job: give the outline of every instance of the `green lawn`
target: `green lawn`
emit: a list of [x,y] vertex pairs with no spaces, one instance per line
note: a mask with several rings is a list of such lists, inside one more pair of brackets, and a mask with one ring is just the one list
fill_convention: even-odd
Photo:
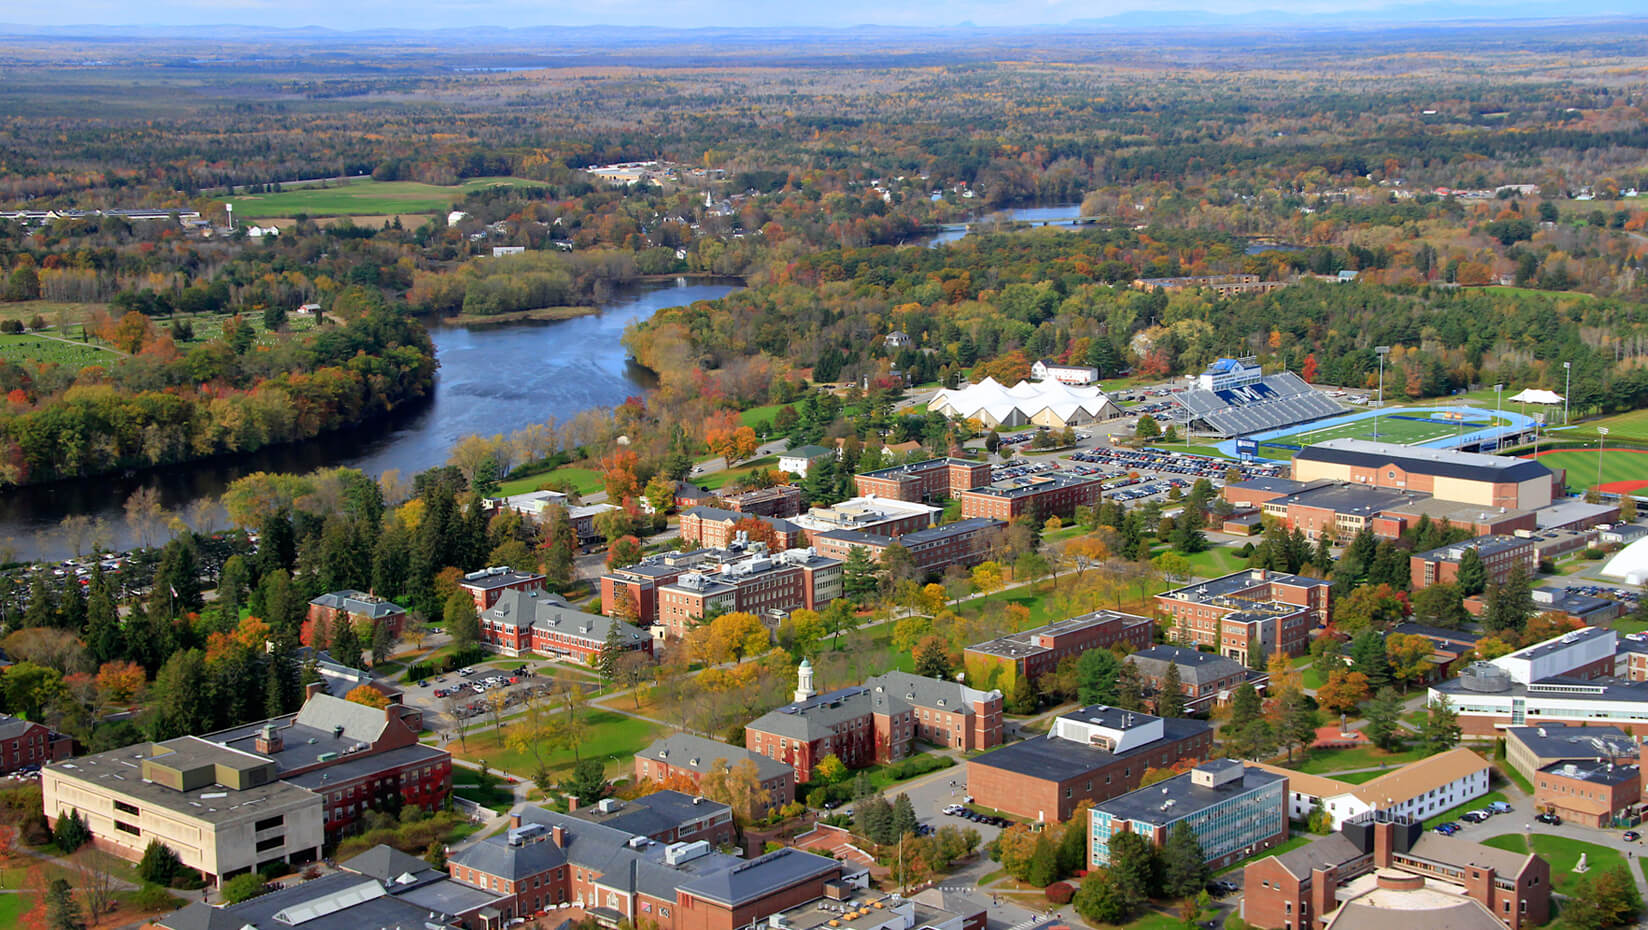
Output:
[[1332,776],[1337,780],[1351,784],[1362,784],[1387,773],[1385,771],[1377,770],[1372,771],[1348,773]]
[[[1592,871],[1625,865],[1625,860],[1618,851],[1607,847],[1559,836],[1537,833],[1532,835],[1534,851],[1549,862],[1553,886],[1560,892],[1566,891],[1568,886],[1576,877],[1573,869],[1582,853],[1586,855],[1588,866]],[[1523,834],[1513,833],[1487,839],[1481,843],[1495,848],[1522,853],[1528,852]]]
[[1612,433],[1623,436],[1648,437],[1648,408],[1586,421],[1568,433],[1576,433],[1594,439],[1596,427],[1608,427]]
[[1393,768],[1426,757],[1427,753],[1422,747],[1412,747],[1396,753],[1388,753],[1376,747],[1369,746],[1344,749],[1309,750],[1305,756],[1291,768],[1310,774],[1328,774],[1338,771],[1368,768],[1385,765]]
[[17,927],[22,925],[22,916],[33,906],[34,900],[32,895],[20,894],[5,894],[0,896],[0,926]]
[[[579,759],[604,759],[609,775],[631,772],[633,755],[657,738],[662,729],[656,724],[608,711],[598,710],[587,715],[588,738],[579,748]],[[464,745],[454,741],[443,746],[455,755],[473,762],[485,761],[491,769],[529,778],[537,763],[532,752],[508,744],[514,728],[505,724],[502,742],[487,718],[483,718],[479,732],[470,732]],[[574,764],[573,752],[563,747],[545,751],[545,764],[559,776]],[[461,772],[454,772],[455,781],[467,780],[458,778]]]
[[1429,818],[1423,824],[1424,829],[1429,830],[1442,823],[1450,821],[1457,821],[1459,816],[1468,811],[1484,808],[1495,801],[1509,801],[1508,797],[1501,791],[1492,791],[1487,794]]
[[[1539,462],[1553,469],[1566,468],[1568,484],[1576,488],[1591,488],[1597,485],[1599,454],[1594,443],[1595,433],[1582,427],[1563,437],[1561,441],[1592,439],[1591,448],[1566,448],[1541,452],[1538,457]],[[1602,483],[1633,481],[1648,482],[1648,451],[1603,448],[1600,458],[1600,471]]]
[[772,469],[777,467],[778,456],[770,455],[755,459],[736,467],[696,478],[688,479],[707,490],[718,490],[734,482],[745,474],[758,469]]
[[117,361],[124,356],[96,342],[85,343],[61,341],[47,336],[31,334],[0,334],[0,358],[13,362],[29,361],[64,365],[76,370],[89,365],[107,365]]
[[[1269,849],[1257,853],[1253,856],[1219,870],[1216,874],[1225,874],[1244,867],[1247,863],[1275,855],[1280,855],[1305,845],[1319,838],[1315,835],[1307,833],[1299,833],[1291,836],[1283,842]],[[1178,925],[1182,928],[1183,925],[1181,921]]]
[[739,417],[740,425],[755,427],[762,423],[770,423],[775,418],[777,411],[783,408],[787,404],[771,404],[751,408],[740,412]]
[[1280,437],[1280,441],[1307,446],[1338,438],[1372,439],[1376,419],[1380,441],[1412,445],[1484,427],[1490,422],[1501,425],[1508,422],[1502,417],[1496,418],[1492,411],[1481,411],[1481,416],[1463,424],[1427,419],[1414,419],[1415,416],[1425,416],[1427,412],[1398,409],[1380,415],[1342,424]]
[[310,216],[372,216],[403,213],[424,213],[447,210],[470,192],[494,186],[530,186],[538,183],[525,179],[506,177],[468,179],[459,185],[448,187],[405,181],[382,182],[364,178],[333,182],[327,187],[299,188],[278,193],[237,195],[223,199],[232,204],[237,218],[246,219]]
[[1245,569],[1248,560],[1235,549],[1229,547],[1217,546],[1187,557],[1197,578],[1207,578],[1220,577]]
[[501,482],[499,493],[504,496],[527,493],[538,489],[546,483],[553,481],[568,481],[580,495],[590,495],[604,490],[604,479],[601,473],[592,469],[572,466],[563,466],[547,472]]
[[[494,772],[483,773],[469,768],[453,766],[453,795],[475,802],[500,813],[508,811],[514,802],[513,790],[505,783],[505,779]],[[457,787],[462,785],[474,787]]]
[[1525,793],[1531,796],[1534,792],[1533,788],[1527,778],[1506,761],[1500,760],[1496,762],[1496,771],[1516,785]]

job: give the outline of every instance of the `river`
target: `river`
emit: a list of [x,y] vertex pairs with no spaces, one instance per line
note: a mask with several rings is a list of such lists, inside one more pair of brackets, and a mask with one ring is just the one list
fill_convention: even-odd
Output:
[[[1007,221],[1027,224],[1033,227],[1042,226],[1064,226],[1070,228],[1078,228],[1073,221],[1080,216],[1080,203],[1051,206],[1019,208],[994,213],[987,216],[1004,216]],[[938,234],[926,240],[925,245],[930,248],[956,241],[968,235],[971,230],[969,224],[948,224]]]
[[100,523],[100,543],[121,551],[135,544],[135,536],[125,519],[124,501],[140,487],[155,487],[166,510],[222,528],[226,522],[214,502],[231,481],[254,471],[303,472],[334,466],[354,467],[374,476],[395,468],[405,476],[444,463],[452,444],[467,434],[504,434],[553,417],[562,422],[591,407],[612,406],[650,387],[650,373],[631,362],[619,340],[628,324],[664,308],[719,298],[736,289],[732,284],[677,281],[673,284],[646,285],[623,293],[598,314],[550,323],[523,322],[481,329],[435,325],[430,330],[440,366],[431,400],[379,423],[254,453],[129,474],[15,489],[0,495],[0,544],[20,559],[63,558],[75,553],[59,524],[67,515],[85,515]]

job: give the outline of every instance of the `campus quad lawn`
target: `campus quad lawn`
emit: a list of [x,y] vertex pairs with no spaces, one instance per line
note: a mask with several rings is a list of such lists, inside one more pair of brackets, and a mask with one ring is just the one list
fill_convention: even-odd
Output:
[[[505,812],[512,807],[514,800],[513,790],[503,777],[494,772],[482,772],[464,767],[453,766],[453,795],[475,802],[496,812]],[[460,785],[475,787],[456,787]]]
[[1382,764],[1394,768],[1425,757],[1429,754],[1421,747],[1412,747],[1396,753],[1388,753],[1376,747],[1369,746],[1344,749],[1311,750],[1291,768],[1310,774],[1330,774],[1334,772],[1376,767]]
[[226,202],[233,204],[237,218],[244,219],[307,216],[371,216],[404,213],[426,213],[447,210],[470,192],[494,186],[529,186],[535,183],[529,180],[506,177],[469,179],[458,185],[447,187],[407,181],[378,182],[368,177],[335,182],[328,187],[299,188],[270,194],[247,194],[224,198]]
[[[1571,487],[1590,488],[1596,486],[1599,462],[1594,433],[1590,436],[1592,448],[1563,448],[1538,454],[1537,461],[1553,469],[1562,468],[1567,470],[1567,478]],[[1648,451],[1604,448],[1601,454],[1601,474],[1603,484],[1619,481],[1648,481]],[[1579,435],[1562,436],[1563,443],[1578,439],[1584,434],[1576,430]]]
[[[1501,791],[1493,791],[1427,819],[1423,825],[1424,829],[1429,830],[1444,822],[1457,821],[1460,815],[1469,811],[1486,808],[1494,801],[1509,801],[1508,797]],[[1486,824],[1479,825],[1463,824],[1467,832],[1485,827],[1495,822],[1491,820]],[[1506,816],[1516,817],[1523,816],[1524,812],[1517,811],[1509,815],[1495,815],[1495,818]]]
[[[1592,871],[1626,865],[1623,856],[1616,850],[1595,844],[1556,835],[1534,833],[1532,836],[1534,851],[1549,862],[1553,887],[1562,893],[1577,876],[1572,870],[1582,853],[1586,855],[1588,868]],[[1480,841],[1483,845],[1524,854],[1528,850],[1522,833],[1512,833]]]
[[553,480],[570,482],[580,495],[590,495],[604,490],[604,478],[600,473],[592,469],[570,466],[562,467],[521,478],[508,480],[500,483],[500,494],[506,496],[526,493],[537,490],[542,485]]
[[[663,728],[655,724],[609,711],[597,710],[586,713],[587,738],[579,748],[578,759],[603,759],[609,776],[631,772],[633,756],[659,736]],[[501,742],[488,717],[482,716],[475,730],[470,731],[465,745],[454,739],[442,747],[459,757],[474,762],[484,760],[492,770],[530,778],[537,764],[532,752],[509,745],[509,736],[516,728],[506,724]],[[544,752],[546,765],[558,778],[564,776],[574,764],[573,752],[563,747],[555,747]],[[455,771],[454,781],[462,780]]]
[[1221,577],[1245,569],[1247,565],[1247,559],[1234,549],[1229,547],[1220,546],[1187,556],[1194,574],[1199,578],[1208,578]]
[[30,910],[34,903],[33,895],[21,894],[2,894],[0,898],[0,926],[7,927],[17,927],[22,926],[22,916]]

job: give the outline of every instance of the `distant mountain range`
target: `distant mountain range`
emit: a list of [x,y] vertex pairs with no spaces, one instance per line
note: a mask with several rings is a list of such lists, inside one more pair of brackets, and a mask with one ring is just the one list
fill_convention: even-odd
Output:
[[1096,18],[1076,18],[1064,22],[1007,26],[981,26],[968,22],[919,26],[864,24],[837,26],[702,27],[688,28],[639,24],[615,25],[418,28],[339,29],[320,26],[285,27],[241,24],[187,25],[90,24],[56,25],[0,23],[0,37],[54,39],[109,39],[328,43],[460,41],[480,44],[529,42],[540,37],[559,45],[659,43],[671,41],[796,42],[929,37],[953,41],[994,36],[1147,32],[1237,32],[1283,26],[1312,33],[1337,30],[1374,31],[1424,25],[1433,26],[1527,28],[1545,25],[1582,26],[1624,22],[1648,28],[1648,9],[1620,0],[1571,0],[1559,7],[1547,2],[1500,3],[1418,3],[1317,12],[1270,9],[1233,13],[1186,9],[1133,10]]

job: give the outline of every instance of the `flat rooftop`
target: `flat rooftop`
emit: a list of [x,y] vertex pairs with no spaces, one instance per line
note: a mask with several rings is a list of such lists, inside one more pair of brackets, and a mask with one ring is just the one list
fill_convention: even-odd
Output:
[[1193,772],[1187,772],[1098,804],[1094,809],[1103,811],[1116,818],[1162,826],[1251,791],[1285,781],[1286,776],[1245,765],[1242,778],[1213,788],[1192,784]]
[[[1001,747],[969,760],[970,765],[991,767],[1034,778],[1059,781],[1081,776],[1122,759],[1148,756],[1166,746],[1212,730],[1211,723],[1187,718],[1163,719],[1163,739],[1117,753],[1050,735],[1040,736]],[[1136,714],[1140,724],[1154,720],[1150,715]]]
[[1023,497],[1073,487],[1098,483],[1101,479],[1098,475],[1088,476],[1054,472],[1046,472],[1037,474],[1010,478],[966,491],[962,493],[1011,498]]
[[1485,557],[1504,552],[1532,546],[1534,540],[1501,534],[1496,534],[1466,540],[1453,544],[1417,553],[1413,557],[1429,561],[1456,562],[1462,559],[1466,551],[1475,549],[1479,556]]
[[968,646],[966,650],[1009,658],[1015,658],[1046,651],[1046,647],[1036,645],[1033,641],[1038,636],[1059,636],[1119,621],[1124,626],[1155,622],[1148,618],[1109,610],[1101,610],[1088,614],[1064,619],[1044,626],[1007,635],[994,640]]
[[232,822],[271,809],[283,810],[307,802],[320,803],[319,794],[280,779],[255,787],[237,790],[214,784],[182,792],[142,779],[142,762],[152,757],[150,743],[140,744],[49,764],[47,768],[64,776],[89,782],[110,793],[118,793],[145,805],[161,808],[188,817],[214,824]]
[[1555,762],[1540,769],[1540,773],[1549,775],[1584,781],[1588,783],[1612,787],[1637,781],[1642,777],[1638,766],[1633,764],[1615,764],[1611,762],[1602,762],[1578,760]]

